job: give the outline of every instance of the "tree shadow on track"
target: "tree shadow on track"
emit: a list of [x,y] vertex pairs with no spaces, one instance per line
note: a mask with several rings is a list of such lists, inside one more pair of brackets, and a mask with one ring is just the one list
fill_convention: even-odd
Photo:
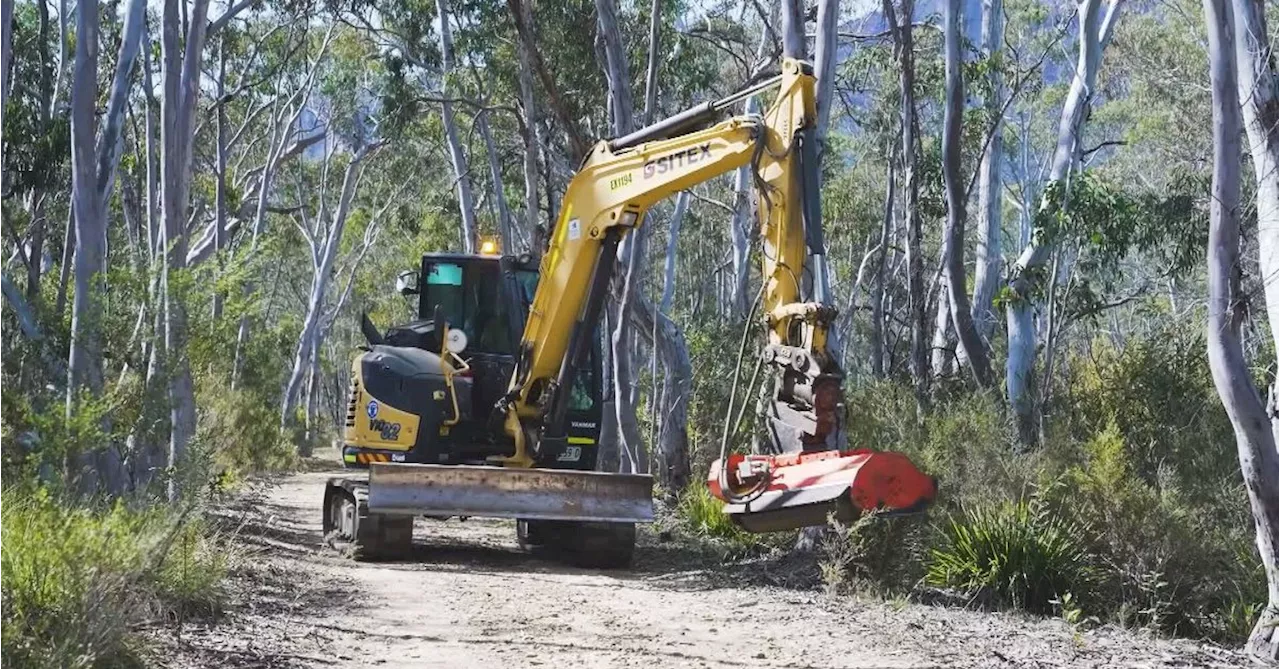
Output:
[[[543,549],[528,551],[518,548],[514,541],[514,528],[508,523],[499,524],[488,521],[470,521],[475,525],[484,525],[482,531],[464,535],[457,532],[456,525],[435,532],[437,520],[428,522],[425,534],[419,521],[411,553],[400,559],[377,562],[379,568],[412,571],[424,570],[485,575],[496,579],[545,580],[553,582],[566,575],[598,575],[606,578],[597,582],[579,582],[575,585],[608,589],[621,586],[682,591],[708,591],[760,585],[805,591],[814,589],[820,581],[816,558],[812,554],[784,555],[741,561],[726,561],[714,555],[680,543],[659,541],[651,534],[643,532],[632,565],[623,569],[594,569],[574,566],[553,552]],[[509,533],[510,539],[501,538],[504,532]]]
[[[516,546],[514,522],[491,519],[447,520],[417,519],[412,552],[402,559],[367,563],[350,562],[353,566],[370,565],[382,569],[486,574],[498,578],[553,578],[563,575],[599,575],[607,578],[598,582],[599,587],[610,588],[625,582],[641,588],[686,591],[707,591],[755,586],[768,586],[800,591],[813,590],[820,582],[817,558],[812,554],[781,554],[730,561],[721,554],[686,541],[672,540],[648,526],[642,526],[631,568],[606,570],[575,567],[548,550],[526,551]],[[322,533],[318,491],[315,505],[302,503],[295,495],[273,495],[269,486],[259,486],[220,507],[213,517],[221,530],[233,535],[246,550],[330,565],[350,560],[327,545]],[[328,472],[322,469],[303,475],[308,478]],[[313,485],[323,485],[318,477]]]

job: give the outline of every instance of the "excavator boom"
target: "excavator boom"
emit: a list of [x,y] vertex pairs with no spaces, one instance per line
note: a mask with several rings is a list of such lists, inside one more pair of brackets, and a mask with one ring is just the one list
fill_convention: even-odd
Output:
[[[761,362],[769,369],[769,392],[759,408],[765,424],[765,447],[772,452],[837,452],[843,444],[842,372],[827,348],[827,333],[837,313],[829,304],[817,188],[814,80],[809,63],[785,58],[779,76],[720,101],[704,104],[630,135],[597,144],[571,180],[540,271],[541,278],[530,307],[508,392],[496,408],[517,448],[503,463],[524,468],[554,459],[566,447],[565,414],[567,387],[595,332],[610,283],[618,247],[626,235],[641,226],[650,207],[662,199],[740,167],[749,166],[756,179],[763,282],[759,304],[768,335]],[[811,477],[790,475],[814,467],[814,461],[754,455],[743,467],[731,460],[713,466],[716,483],[712,488],[735,517],[749,517],[763,503],[772,514],[770,523],[742,523],[745,528],[765,531],[825,523],[830,499],[816,505]],[[860,495],[858,469],[876,469],[859,462],[857,467],[822,465],[822,487],[845,490],[845,497],[880,506],[898,504],[896,497]],[[777,86],[778,96],[765,114],[733,117],[698,130],[735,101]],[[936,487],[901,455],[892,469],[912,479],[916,497],[908,506],[916,508],[932,500]]]

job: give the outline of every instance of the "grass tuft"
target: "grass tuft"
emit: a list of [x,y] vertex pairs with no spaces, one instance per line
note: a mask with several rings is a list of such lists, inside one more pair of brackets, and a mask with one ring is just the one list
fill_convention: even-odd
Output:
[[168,509],[135,510],[119,502],[107,509],[70,505],[41,489],[35,492],[5,491],[0,501],[5,549],[0,556],[0,578],[3,603],[0,664],[17,667],[69,667],[142,666],[144,651],[129,634],[131,627],[144,621],[181,619],[192,614],[215,614],[221,607],[222,593],[219,585],[225,572],[225,555],[202,522]]
[[932,550],[925,580],[932,585],[955,588],[973,595],[989,594],[1000,603],[1043,614],[1052,613],[1055,603],[1090,592],[1095,578],[1090,557],[1081,540],[1079,527],[1036,503],[1021,501],[974,507],[950,518],[943,528],[944,544]]

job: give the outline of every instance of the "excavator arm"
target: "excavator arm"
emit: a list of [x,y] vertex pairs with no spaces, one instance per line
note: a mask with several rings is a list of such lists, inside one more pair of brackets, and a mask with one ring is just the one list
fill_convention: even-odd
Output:
[[[812,452],[841,455],[842,371],[827,349],[828,330],[837,312],[826,304],[828,290],[820,256],[824,248],[819,217],[814,130],[816,116],[813,69],[807,62],[785,59],[779,76],[718,101],[707,103],[625,137],[598,143],[569,183],[558,220],[540,268],[541,277],[526,321],[509,390],[495,409],[516,449],[502,464],[523,468],[552,460],[564,449],[567,394],[577,365],[596,332],[621,239],[644,224],[648,209],[663,199],[739,167],[750,166],[756,179],[763,280],[759,304],[769,335],[760,363],[770,369],[771,390],[760,408],[766,419],[766,449],[775,453]],[[768,496],[770,488],[805,467],[785,469],[801,461],[735,457],[740,460],[713,467],[712,491],[751,514],[750,503]],[[737,100],[777,87],[778,95],[764,116],[736,116],[705,127]],[[767,530],[826,522],[823,517],[772,521]],[[916,488],[932,500],[932,481],[907,464]],[[785,499],[797,491],[781,490]],[[803,480],[786,485],[807,487]]]
[[[723,100],[707,104],[629,136],[598,143],[568,185],[559,218],[541,265],[541,278],[528,314],[510,390],[503,404],[506,431],[518,444],[510,465],[527,466],[544,452],[557,453],[557,443],[563,439],[564,392],[595,330],[608,289],[618,245],[625,236],[644,224],[649,207],[669,196],[748,164],[757,176],[765,284],[761,300],[770,331],[766,359],[787,372],[777,385],[784,400],[777,411],[781,443],[825,448],[825,439],[836,432],[840,372],[826,350],[826,333],[835,311],[816,302],[803,302],[807,255],[821,253],[820,224],[805,225],[807,198],[816,202],[817,194],[804,172],[817,166],[810,158],[815,114],[814,80],[808,63],[786,59],[780,76]],[[700,130],[686,131],[687,126],[704,123],[733,101],[778,86],[778,97],[765,116],[737,116]],[[814,296],[821,298],[821,282]]]

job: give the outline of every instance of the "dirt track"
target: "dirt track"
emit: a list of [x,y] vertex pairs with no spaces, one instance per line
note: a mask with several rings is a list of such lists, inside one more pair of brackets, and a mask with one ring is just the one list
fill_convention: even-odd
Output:
[[599,572],[571,568],[521,553],[515,545],[513,524],[499,521],[417,521],[414,562],[367,564],[348,562],[322,545],[319,504],[326,471],[294,475],[250,494],[223,517],[238,527],[244,558],[234,574],[230,610],[216,625],[186,623],[176,638],[170,630],[157,635],[164,666],[307,667],[332,666],[423,667],[912,667],[1199,667],[1246,666],[1237,654],[1194,642],[1161,640],[1109,627],[1076,633],[1061,621],[920,605],[827,597],[818,591],[746,584],[745,579],[703,569],[662,543],[644,541],[630,572]]

